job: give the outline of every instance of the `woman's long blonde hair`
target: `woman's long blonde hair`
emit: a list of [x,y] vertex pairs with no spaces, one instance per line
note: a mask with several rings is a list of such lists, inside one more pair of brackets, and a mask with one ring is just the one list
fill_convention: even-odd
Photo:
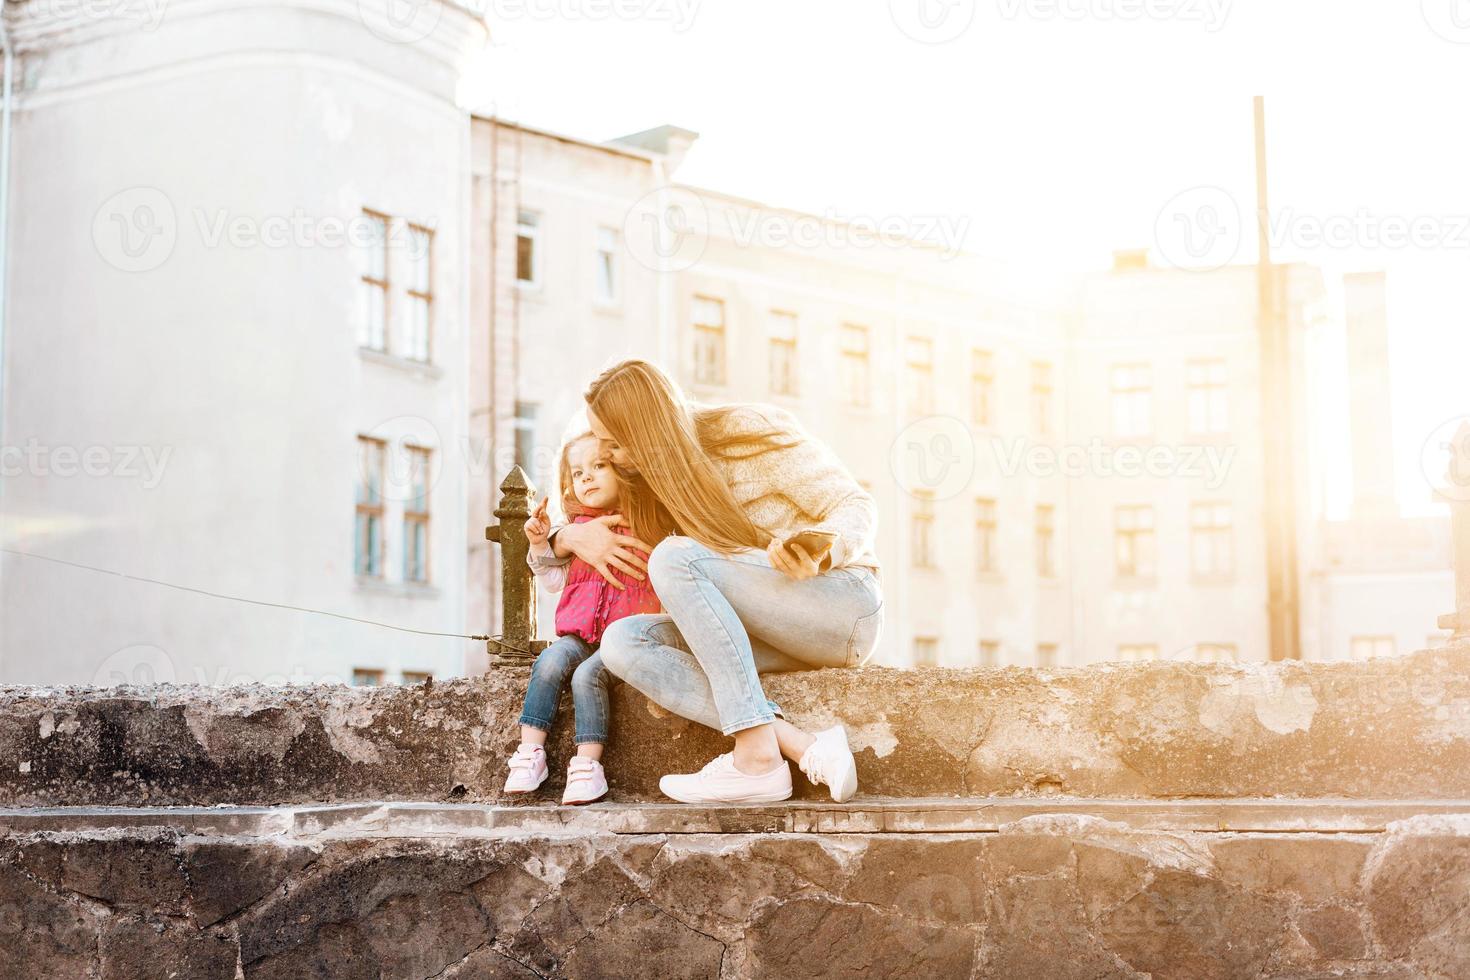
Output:
[[752,522],[735,499],[711,457],[752,456],[795,444],[787,432],[775,428],[733,436],[720,436],[726,416],[743,408],[739,405],[698,406],[688,403],[675,382],[660,368],[645,360],[629,359],[608,368],[591,383],[585,393],[586,404],[629,457],[637,472],[620,472],[630,492],[624,511],[636,535],[651,546],[669,534],[683,534],[714,550],[727,554],[750,547],[765,548],[771,539],[770,533]]

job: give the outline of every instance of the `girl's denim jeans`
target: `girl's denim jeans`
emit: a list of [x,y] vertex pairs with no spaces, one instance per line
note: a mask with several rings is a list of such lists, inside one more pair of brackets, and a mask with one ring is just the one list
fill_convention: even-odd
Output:
[[546,731],[550,730],[556,716],[561,693],[570,675],[573,698],[576,743],[606,743],[609,713],[609,675],[603,666],[600,654],[579,636],[568,634],[560,637],[543,650],[533,664],[520,723]]
[[765,696],[758,673],[856,665],[871,655],[879,640],[883,618],[882,588],[872,570],[858,566],[835,569],[806,580],[795,581],[773,567],[762,549],[724,556],[684,536],[670,536],[656,545],[648,561],[648,575],[665,609],[664,613],[632,615],[607,626],[598,652],[608,670],[671,712],[729,734],[771,722],[781,709]]

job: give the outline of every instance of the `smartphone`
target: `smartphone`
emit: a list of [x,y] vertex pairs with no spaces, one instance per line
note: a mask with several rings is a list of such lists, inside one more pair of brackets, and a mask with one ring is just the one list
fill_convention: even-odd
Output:
[[794,557],[799,557],[790,545],[797,544],[802,548],[811,559],[819,561],[829,552],[837,540],[837,535],[833,532],[810,529],[799,533],[786,541],[783,546]]

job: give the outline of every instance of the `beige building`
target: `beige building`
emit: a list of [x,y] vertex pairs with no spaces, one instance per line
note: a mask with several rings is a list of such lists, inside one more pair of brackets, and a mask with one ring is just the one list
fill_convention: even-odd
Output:
[[[1254,268],[1233,266],[1206,274],[1151,267],[1144,253],[1119,253],[1115,266],[1061,293],[1024,288],[1014,270],[947,248],[938,223],[909,218],[882,234],[883,218],[836,220],[768,207],[703,188],[664,184],[694,135],[671,127],[601,145],[486,119],[477,121],[477,161],[497,160],[499,263],[475,262],[501,275],[494,350],[507,379],[493,400],[502,429],[497,481],[518,453],[541,487],[552,479],[551,456],[589,378],[617,358],[637,354],[667,363],[691,395],[704,401],[765,400],[786,406],[836,449],[880,503],[880,550],[892,612],[876,660],[891,664],[1064,664],[1106,659],[1262,659],[1267,650],[1261,399]],[[1351,575],[1397,573],[1389,602],[1366,601],[1323,545],[1342,534],[1319,523],[1313,479],[1323,466],[1306,409],[1318,383],[1310,345],[1328,324],[1325,284],[1315,268],[1291,265],[1284,271],[1284,303],[1299,399],[1292,425],[1301,456],[1297,489],[1303,644],[1311,657],[1365,655],[1383,633],[1434,632],[1429,608],[1447,601],[1448,578],[1443,565],[1405,583],[1402,563],[1374,551]],[[1350,315],[1375,309],[1382,328],[1381,294],[1349,291]],[[1372,387],[1355,395],[1353,423],[1380,415],[1362,405]],[[1431,521],[1420,531],[1444,550],[1440,526]],[[542,597],[542,629],[549,630],[553,598]],[[491,569],[489,549],[471,565]]]

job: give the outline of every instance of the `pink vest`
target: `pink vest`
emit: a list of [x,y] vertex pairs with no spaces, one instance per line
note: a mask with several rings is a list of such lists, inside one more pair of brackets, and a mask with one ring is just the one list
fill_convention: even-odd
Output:
[[[570,562],[566,583],[556,610],[555,627],[558,636],[576,634],[590,644],[598,644],[607,625],[630,614],[661,612],[661,605],[649,582],[636,580],[619,569],[610,569],[612,575],[627,588],[620,590],[614,588],[589,564],[575,557]],[[583,523],[610,511],[594,511],[574,518],[574,523]],[[614,529],[620,533],[630,533],[626,525],[618,525]],[[642,560],[648,561],[648,554],[634,549]]]

